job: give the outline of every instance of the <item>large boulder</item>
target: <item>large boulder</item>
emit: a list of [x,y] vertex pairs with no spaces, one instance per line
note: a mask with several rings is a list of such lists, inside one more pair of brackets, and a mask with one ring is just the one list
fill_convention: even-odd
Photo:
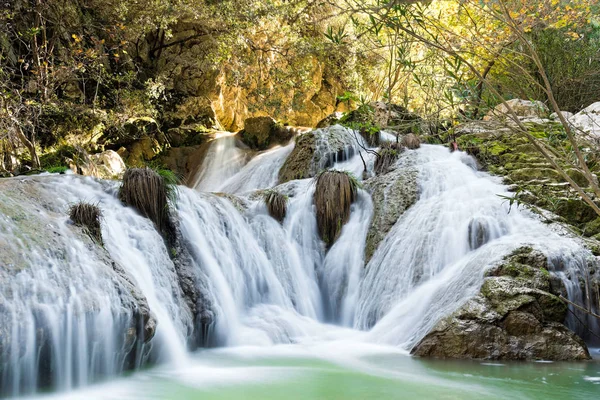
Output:
[[382,242],[403,213],[418,200],[417,170],[414,166],[415,156],[413,152],[403,153],[399,160],[389,168],[387,173],[371,178],[364,183],[364,187],[372,196],[374,209],[373,216],[367,235],[365,251],[365,262],[368,263],[378,246]]
[[578,130],[595,138],[600,138],[600,102],[596,102],[581,111],[570,118],[569,122],[573,124]]
[[262,117],[247,118],[244,123],[244,129],[239,133],[241,140],[251,148],[259,150],[264,150],[271,146],[278,144],[285,144],[292,138],[292,131],[283,126],[270,117],[266,116]]
[[284,183],[296,179],[302,179],[314,177],[321,171],[330,167],[336,162],[343,161],[349,158],[355,154],[357,145],[357,135],[351,130],[339,125],[335,125],[326,128],[314,130],[297,136],[295,147],[286,160],[279,172],[279,182]]
[[125,163],[118,153],[112,150],[108,150],[100,153],[89,156],[95,165],[95,176],[102,179],[121,179],[126,169]]
[[556,296],[565,291],[563,285],[552,279],[548,269],[548,261],[542,253],[527,247],[522,247],[506,258],[504,262],[487,272],[487,277],[478,294],[466,302],[459,310],[441,321],[412,349],[412,353],[419,356],[441,358],[467,358],[497,360],[553,360],[558,361],[591,359],[584,342],[564,325],[568,307]]
[[[550,112],[547,106],[543,103],[539,101],[533,101],[518,99],[512,99],[505,102],[519,118],[546,118],[549,116]],[[510,118],[509,110],[503,102],[490,111],[483,119],[484,121],[497,120],[504,120]]]

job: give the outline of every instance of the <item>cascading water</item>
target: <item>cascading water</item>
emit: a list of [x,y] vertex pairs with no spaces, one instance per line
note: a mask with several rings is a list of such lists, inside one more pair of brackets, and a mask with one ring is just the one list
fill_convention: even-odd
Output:
[[201,167],[192,182],[191,186],[203,191],[212,192],[218,192],[226,181],[240,171],[247,161],[245,152],[237,147],[235,134],[230,132],[222,132],[210,145]]
[[[132,366],[139,365],[149,356],[158,360],[182,363],[186,356],[185,338],[191,327],[191,316],[182,300],[174,268],[161,238],[149,221],[123,205],[116,199],[114,187],[106,187],[90,179],[46,177],[20,183],[29,186],[35,185],[36,194],[50,211],[36,210],[37,204],[19,204],[6,197],[1,203],[21,210],[11,209],[5,215],[21,215],[24,222],[8,217],[3,218],[0,227],[0,242],[15,254],[23,255],[12,268],[16,274],[10,278],[11,285],[2,292],[2,318],[9,318],[13,322],[5,325],[10,331],[10,335],[2,335],[2,339],[9,338],[9,343],[2,343],[2,390],[14,395],[50,385],[60,390],[83,385],[102,377],[115,375]],[[103,239],[108,255],[94,250],[94,245],[82,240],[81,235],[68,226],[66,214],[69,205],[79,201],[96,202],[103,211]],[[132,348],[136,343],[136,331],[141,323],[140,307],[148,307],[157,322],[156,334],[149,347],[137,343],[138,349]],[[44,237],[26,224],[30,219],[44,227]],[[114,275],[113,270],[124,269],[126,280]],[[139,296],[147,306],[139,304]]]
[[[174,215],[192,269],[196,272],[211,318],[204,343],[221,346],[256,345],[264,346],[347,337],[396,345],[408,350],[442,318],[455,310],[480,289],[486,269],[521,245],[535,246],[548,255],[555,274],[564,281],[569,298],[580,303],[588,296],[578,282],[586,273],[590,255],[578,242],[547,227],[524,210],[512,209],[498,195],[508,195],[505,187],[486,174],[477,171],[470,156],[428,145],[409,153],[419,174],[420,198],[397,222],[364,268],[365,239],[375,209],[369,194],[361,189],[339,239],[327,252],[318,236],[313,199],[315,188],[313,180],[296,180],[276,187],[279,192],[290,197],[282,224],[270,217],[260,193],[248,193],[277,184],[277,171],[295,144],[262,152],[246,164],[244,152],[236,148],[234,136],[224,136],[212,144],[194,189],[180,188]],[[3,393],[17,395],[49,384],[64,391],[142,364],[148,358],[164,362],[185,363],[187,345],[197,322],[187,304],[170,251],[149,221],[117,201],[115,184],[73,177],[42,177],[15,182],[29,187],[31,200],[20,204],[13,195],[0,196],[0,206],[14,208],[0,216],[0,249],[10,249],[9,256],[0,257],[10,275],[0,293],[0,349]],[[317,131],[316,169],[329,168],[344,169],[360,176],[365,164],[372,170],[373,157],[362,153],[362,138],[346,128],[334,127]],[[104,213],[102,234],[106,250],[100,249],[67,223],[66,208],[80,199],[98,204]],[[147,345],[139,338],[144,306],[156,320],[156,335]],[[39,233],[32,229],[32,220],[45,226]],[[224,190],[239,196],[203,193]],[[573,329],[581,329],[576,321],[567,321]],[[331,324],[355,328],[342,330]]]
[[[504,199],[510,195],[505,188],[487,175],[477,171],[471,158],[460,152],[450,153],[444,147],[424,146],[418,153],[420,200],[401,217],[366,267],[366,275],[361,284],[355,326],[360,329],[372,329],[370,336],[378,341],[399,345],[408,349],[427,334],[439,320],[453,312],[478,291],[483,281],[485,271],[519,246],[528,245],[543,251],[550,259],[561,260],[571,265],[564,270],[575,276],[583,276],[581,260],[592,255],[579,244],[553,231],[526,211],[510,207]],[[576,299],[579,288],[565,277],[563,282],[574,291],[569,295]]]

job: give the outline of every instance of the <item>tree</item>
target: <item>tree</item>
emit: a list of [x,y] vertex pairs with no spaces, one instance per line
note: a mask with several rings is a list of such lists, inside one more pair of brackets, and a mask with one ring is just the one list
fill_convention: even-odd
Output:
[[[544,29],[562,29],[573,41],[580,38],[578,31],[591,22],[592,3],[585,0],[570,1],[548,0],[533,3],[519,0],[484,0],[444,1],[421,3],[394,1],[366,1],[344,0],[339,7],[351,15],[361,14],[368,15],[373,30],[387,29],[398,30],[442,56],[445,65],[433,67],[432,75],[436,75],[436,69],[444,72],[438,82],[454,91],[454,95],[446,95],[448,108],[455,115],[459,114],[477,117],[480,113],[485,90],[490,99],[503,104],[511,121],[508,126],[528,139],[531,143],[599,216],[600,209],[592,197],[600,198],[600,189],[595,175],[590,171],[578,137],[562,113],[554,94],[554,90],[541,57],[532,40],[532,33]],[[506,101],[500,88],[489,78],[492,68],[504,65],[515,68],[529,84],[542,94],[552,110],[557,113],[572,149],[571,154],[562,154],[549,144],[534,137]],[[558,160],[582,172],[593,193],[588,193],[572,179]],[[522,63],[524,59],[530,61],[534,68],[530,69]],[[456,96],[457,89],[461,92],[461,96]],[[448,76],[453,81],[449,87]]]

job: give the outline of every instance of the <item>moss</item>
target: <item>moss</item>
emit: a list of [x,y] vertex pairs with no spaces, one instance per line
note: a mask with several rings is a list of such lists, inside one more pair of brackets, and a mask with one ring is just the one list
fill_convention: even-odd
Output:
[[40,156],[40,160],[41,168],[45,170],[52,168],[64,166],[68,165],[67,159],[73,159],[77,153],[77,151],[74,146],[68,145],[62,145],[53,150],[46,153]]
[[486,152],[487,152],[492,155],[497,156],[498,156],[504,153],[508,150],[508,148],[505,144],[494,142],[491,146],[487,147],[486,148]]
[[65,172],[69,170],[69,168],[65,166],[54,166],[56,167],[51,167],[46,169],[47,172],[52,173],[64,174]]

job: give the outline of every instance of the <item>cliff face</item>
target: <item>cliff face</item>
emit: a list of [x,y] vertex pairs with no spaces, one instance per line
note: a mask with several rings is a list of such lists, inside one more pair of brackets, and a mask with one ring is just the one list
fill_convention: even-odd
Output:
[[[202,27],[197,24],[182,23],[174,28],[173,37],[170,42],[179,44],[165,48],[157,63],[157,75],[169,77],[166,83],[168,88],[173,90],[185,98],[194,99],[206,109],[206,113],[214,119],[215,126],[225,130],[234,131],[242,129],[244,120],[251,117],[270,115],[291,125],[314,126],[323,118],[336,110],[337,97],[344,92],[344,81],[327,64],[326,60],[315,53],[300,54],[294,48],[289,38],[281,34],[249,31],[245,40],[250,44],[226,58],[219,52],[220,41],[214,36],[200,36],[190,40]],[[271,21],[264,29],[274,31],[279,21]]]
[[[0,57],[7,62],[0,72],[2,93],[8,93],[6,106],[0,113],[15,117],[4,119],[13,135],[0,141],[0,151],[7,155],[0,165],[0,172],[23,173],[22,166],[45,169],[69,165],[78,146],[91,154],[111,150],[118,151],[129,166],[145,165],[169,147],[197,146],[212,129],[240,131],[246,118],[268,115],[288,125],[313,126],[324,117],[347,106],[338,106],[338,97],[360,80],[357,65],[366,71],[368,67],[354,55],[351,43],[331,43],[323,35],[325,25],[316,18],[325,12],[316,6],[291,12],[284,3],[275,8],[257,1],[238,4],[228,1],[217,4],[191,2],[163,9],[165,5],[159,0],[154,9],[127,2],[116,8],[111,0],[95,0],[82,4],[69,0],[52,0],[38,7],[19,0],[12,11],[0,13],[0,25],[7,27],[0,35]],[[48,153],[57,154],[49,159],[34,160]],[[149,148],[153,151],[140,151],[140,147]],[[31,32],[24,37],[18,33]]]

